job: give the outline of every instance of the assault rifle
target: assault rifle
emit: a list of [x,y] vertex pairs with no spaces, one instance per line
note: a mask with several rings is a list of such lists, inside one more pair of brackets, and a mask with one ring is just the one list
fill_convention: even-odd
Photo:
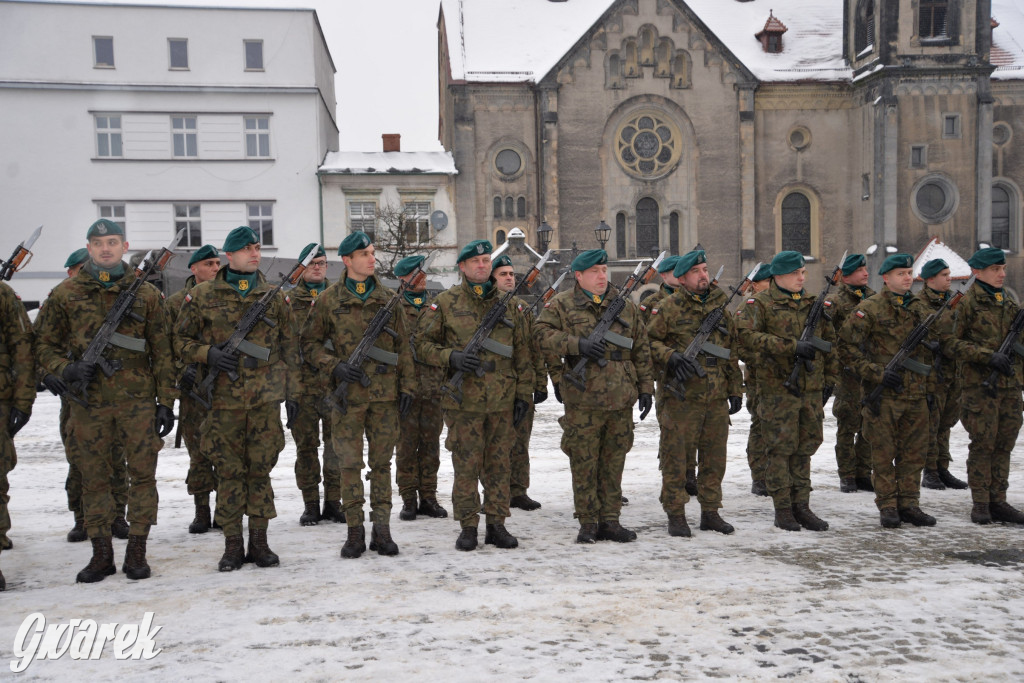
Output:
[[[1024,307],[1020,307],[1016,314],[1005,337],[996,351],[1008,355],[1011,359],[1011,366],[1014,360],[1012,354],[1013,353],[1024,357],[1024,347],[1017,341],[1024,328]],[[986,379],[982,382],[982,386],[988,396],[996,398],[996,385],[998,374],[998,370],[993,370]]]
[[557,293],[559,288],[570,271],[567,267],[560,275],[531,306],[527,313],[539,317],[541,311],[542,305],[546,303]]
[[[689,361],[693,363],[696,368],[696,376],[701,377],[706,376],[706,372],[702,366],[695,362],[697,355],[702,352],[724,360],[730,360],[730,350],[708,342],[712,333],[717,330],[726,331],[720,327],[725,311],[736,295],[744,293],[748,288],[761,265],[759,262],[738,286],[730,287],[731,293],[726,301],[720,306],[708,313],[701,323],[695,335],[681,355]],[[685,400],[686,392],[684,383],[678,381],[676,377],[669,376],[665,386],[680,400]],[[712,282],[716,284],[724,269],[724,265],[719,271]]]
[[[512,300],[519,292],[532,286],[552,253],[550,248],[535,266],[519,282],[513,291],[503,294],[490,308],[470,340],[462,350],[465,355],[478,356],[481,350],[486,349],[503,357],[511,358],[514,350],[489,338],[489,336],[499,322],[513,328],[513,323],[505,317],[505,313]],[[461,390],[464,378],[464,372],[458,369],[441,388],[442,392],[461,406],[463,396]],[[486,371],[482,363],[474,373],[479,377],[483,377]]]
[[[359,369],[368,358],[391,365],[397,364],[398,354],[385,351],[375,346],[376,341],[385,331],[393,338],[398,338],[397,332],[387,326],[404,293],[408,290],[420,287],[426,283],[425,262],[421,262],[410,280],[401,280],[397,291],[385,305],[377,311],[356,347],[345,362]],[[329,403],[343,415],[347,413],[347,393],[349,385],[348,380],[342,380],[328,397]],[[359,381],[364,388],[370,384],[369,378],[364,371]]]
[[[587,338],[592,344],[604,340],[623,349],[632,349],[632,339],[609,331],[614,322],[620,322],[625,328],[629,325],[619,317],[625,307],[627,299],[636,289],[650,281],[668,252],[664,251],[652,262],[646,266],[641,262],[620,289],[617,296],[610,302],[593,330]],[[573,368],[564,374],[564,378],[582,391],[586,391],[585,368],[590,359],[584,355]],[[599,367],[604,367],[608,362],[606,358],[596,360]]]
[[42,227],[41,225],[34,230],[30,236],[16,247],[10,258],[6,261],[0,260],[0,281],[9,281],[12,277],[14,273],[22,269],[31,259],[32,255],[31,248],[41,233]]
[[[884,371],[898,371],[904,368],[910,371],[928,377],[933,367],[919,362],[910,357],[918,345],[922,344],[930,328],[947,308],[954,309],[973,283],[976,276],[972,275],[963,288],[952,296],[944,301],[941,306],[920,322],[916,326],[901,343],[899,350],[885,365]],[[876,416],[880,414],[880,404],[884,386],[879,384],[862,401]],[[902,389],[897,389],[895,393],[901,393]]]
[[[810,342],[813,348],[824,353],[831,352],[832,344],[817,336],[816,332],[824,313],[825,298],[836,283],[847,253],[846,251],[833,270],[830,276],[825,276],[826,284],[814,302],[807,316],[803,330],[798,340],[800,342]],[[813,372],[814,368],[813,363],[810,359],[797,356],[792,371],[783,385],[792,395],[799,397],[803,394],[799,386],[799,378],[801,366],[808,372]]]
[[[151,274],[162,270],[174,255],[171,250],[177,245],[186,230],[180,229],[169,246],[161,249],[154,258],[152,251],[148,252],[142,262],[135,270],[135,278],[127,288],[121,291],[106,316],[99,330],[89,344],[78,361],[95,365],[109,378],[122,368],[122,361],[106,359],[103,354],[111,345],[135,351],[145,351],[145,341],[117,333],[117,329],[126,317],[139,322],[144,322],[144,318],[136,313],[132,309],[139,290]],[[84,407],[88,405],[87,382],[81,380],[69,383],[67,397],[75,401]]]
[[[268,291],[247,309],[236,325],[230,337],[218,348],[230,355],[236,355],[240,351],[249,356],[265,361],[269,360],[271,350],[246,341],[246,337],[261,321],[273,328],[277,326],[276,322],[266,317],[267,312],[273,303],[275,297],[285,285],[295,285],[319,250],[319,244],[310,249],[305,259],[295,265],[288,275]],[[189,395],[195,400],[208,409],[212,408],[212,394],[213,386],[221,371],[218,367],[208,365],[204,379],[198,386],[189,391]],[[238,380],[238,373],[232,370],[226,374],[232,383]]]

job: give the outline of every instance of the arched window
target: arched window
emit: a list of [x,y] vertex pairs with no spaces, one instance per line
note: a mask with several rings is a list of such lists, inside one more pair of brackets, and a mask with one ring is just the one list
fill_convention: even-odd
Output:
[[616,256],[619,258],[626,258],[626,213],[620,212],[616,215],[615,232]]
[[797,251],[806,255],[811,255],[811,209],[810,202],[807,196],[799,192],[792,192],[783,199],[781,207],[781,249]]
[[510,196],[505,198],[505,218],[515,218],[514,209],[514,199]]
[[500,219],[502,216],[502,200],[500,196],[495,196],[493,200],[493,217],[496,219]]
[[672,63],[671,88],[682,89],[690,87],[690,58],[687,52],[679,49],[676,53]]
[[669,215],[669,249],[672,254],[679,254],[679,246],[680,242],[679,229],[679,213],[674,211]]
[[610,89],[620,89],[624,87],[622,75],[622,59],[617,52],[610,52],[607,58],[606,81],[606,87]]
[[1012,187],[999,183],[992,186],[991,231],[991,243],[993,247],[1014,251],[1018,250],[1018,201],[1016,193]]
[[639,32],[640,44],[639,48],[640,52],[640,61],[642,66],[653,66],[655,62],[654,43],[654,28],[649,26],[643,26]]
[[656,201],[648,196],[637,202],[636,213],[636,257],[644,258],[659,250],[659,207]]
[[496,245],[502,245],[506,240],[506,232],[502,229],[498,229],[495,234],[495,241]]
[[517,214],[518,218],[526,218],[526,201],[525,197],[521,196],[517,200]]

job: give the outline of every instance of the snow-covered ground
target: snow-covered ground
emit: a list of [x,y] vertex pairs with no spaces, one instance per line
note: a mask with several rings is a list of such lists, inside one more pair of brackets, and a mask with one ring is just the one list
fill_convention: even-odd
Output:
[[[558,405],[553,399],[540,406],[533,439],[533,496],[544,504],[536,513],[515,512],[506,525],[520,540],[520,549],[505,552],[486,545],[471,554],[454,550],[458,527],[452,519],[399,522],[397,493],[391,531],[402,552],[392,559],[368,553],[356,561],[339,558],[345,527],[331,523],[304,529],[297,522],[302,505],[293,477],[294,449],[290,437],[274,474],[279,517],[271,523],[269,538],[282,566],[220,574],[215,567],[223,549],[222,535],[188,535],[193,508],[184,483],[188,455],[168,438],[158,469],[160,523],[150,534],[151,579],[132,583],[119,572],[126,541],[114,540],[118,573],[95,585],[75,585],[75,573],[87,563],[91,546],[64,541],[72,521],[63,490],[66,465],[57,433],[58,400],[41,394],[30,423],[18,437],[19,465],[11,476],[12,549],[0,557],[9,590],[0,596],[0,670],[7,672],[16,633],[27,615],[40,611],[51,625],[77,619],[138,624],[146,611],[153,611],[160,654],[150,661],[116,661],[109,646],[98,661],[62,660],[34,662],[20,678],[261,680],[266,678],[479,681],[490,677],[574,680],[789,677],[801,680],[1024,680],[1024,587],[1021,550],[1024,529],[1007,525],[971,525],[967,491],[923,491],[922,507],[940,520],[934,529],[881,530],[871,493],[839,494],[832,448],[835,422],[827,410],[826,441],[814,458],[812,507],[831,524],[831,531],[788,533],[773,528],[770,501],[751,496],[744,451],[749,415],[737,414],[730,439],[723,516],[738,528],[731,537],[696,530],[697,504],[687,506],[694,538],[669,538],[658,500],[657,425],[653,415],[639,425],[624,477],[625,506],[621,521],[640,534],[635,543],[576,546],[568,461],[559,449]],[[1014,453],[1010,501],[1024,504],[1020,447]],[[955,472],[965,478],[966,436],[959,426],[954,430]],[[441,503],[450,510],[451,464],[442,450]]]

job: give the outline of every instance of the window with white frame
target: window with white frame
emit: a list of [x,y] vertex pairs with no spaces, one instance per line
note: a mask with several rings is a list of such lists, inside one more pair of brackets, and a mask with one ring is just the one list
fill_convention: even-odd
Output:
[[121,115],[108,115],[104,114],[94,116],[96,130],[97,144],[97,157],[118,158],[123,157],[121,121]]
[[429,218],[431,211],[431,202],[414,201],[404,203],[404,228],[406,243],[411,244],[425,244],[431,239]]
[[173,154],[174,157],[197,157],[197,117],[193,116],[172,116]]
[[113,38],[109,36],[93,36],[94,68],[114,68],[114,61]]
[[264,70],[263,55],[263,40],[243,40],[245,66],[245,70],[250,71],[260,71]]
[[248,226],[254,230],[260,238],[261,245],[266,246],[273,246],[274,242],[273,230],[272,203],[248,203],[247,208]]
[[265,116],[246,116],[244,119],[246,150],[246,157],[270,157],[269,126],[269,117]]
[[188,203],[177,203],[173,205],[175,235],[180,230],[184,228],[185,232],[179,243],[180,248],[199,248],[203,245],[201,228],[200,205]]
[[125,204],[121,203],[104,203],[98,205],[99,218],[110,220],[120,226],[127,236],[125,214]]
[[172,70],[189,70],[188,51],[188,43],[187,39],[179,38],[168,38],[169,62],[169,68]]
[[349,201],[350,231],[361,231],[365,233],[373,239],[374,238],[376,223],[376,203],[371,201]]

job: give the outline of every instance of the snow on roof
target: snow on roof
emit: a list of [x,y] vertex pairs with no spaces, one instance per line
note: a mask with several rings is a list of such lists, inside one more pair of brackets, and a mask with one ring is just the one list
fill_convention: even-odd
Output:
[[999,24],[992,29],[992,44],[990,62],[997,67],[991,77],[998,80],[1011,80],[1024,79],[1024,28],[1024,7],[1019,0],[992,0],[992,16]]
[[949,265],[952,278],[965,280],[971,276],[971,269],[966,260],[941,241],[936,236],[920,251],[913,264],[913,275],[915,279],[920,278],[920,272],[923,266],[928,262],[935,259],[942,259]]
[[453,175],[457,174],[453,157],[450,152],[366,152],[343,151],[339,152],[329,152],[319,170],[320,174],[448,174]]

